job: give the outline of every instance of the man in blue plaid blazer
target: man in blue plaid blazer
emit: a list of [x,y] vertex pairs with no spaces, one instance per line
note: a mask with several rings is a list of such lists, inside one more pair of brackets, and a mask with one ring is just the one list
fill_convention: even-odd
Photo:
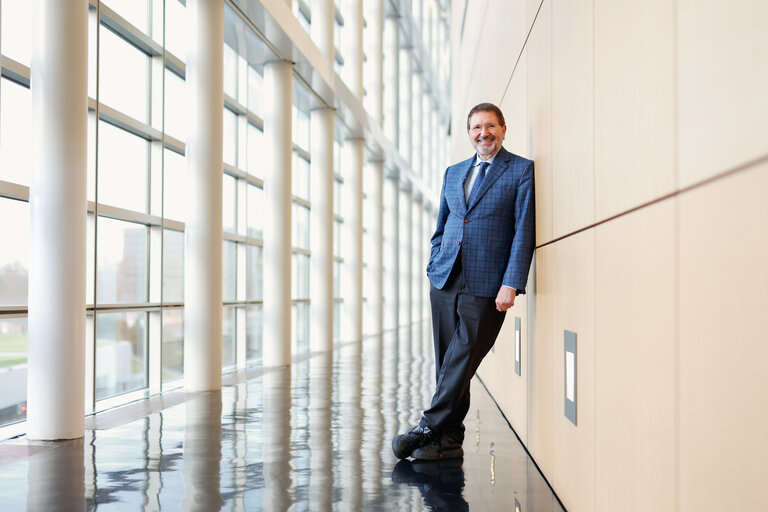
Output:
[[504,117],[499,108],[489,103],[483,103],[474,107],[468,115],[467,132],[477,155],[446,169],[444,177],[436,230],[431,240],[432,246],[427,272],[431,283],[430,293],[436,363],[436,390],[429,408],[425,410],[419,425],[394,439],[392,445],[396,456],[430,460],[463,457],[464,420],[470,405],[469,384],[482,360],[494,344],[508,309],[513,306],[515,297],[524,293],[535,244],[534,171],[533,162],[509,152],[502,147],[506,129]]

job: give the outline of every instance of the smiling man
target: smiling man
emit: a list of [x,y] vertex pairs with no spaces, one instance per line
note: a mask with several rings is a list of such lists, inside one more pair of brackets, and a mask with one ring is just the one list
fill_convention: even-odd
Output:
[[419,425],[393,439],[392,446],[396,457],[432,460],[463,456],[464,420],[470,405],[469,383],[481,362],[495,342],[508,309],[513,306],[516,296],[524,294],[535,243],[534,176],[533,162],[509,152],[502,147],[506,131],[504,116],[499,108],[489,103],[481,103],[470,110],[467,121],[467,133],[476,153],[469,159],[449,167],[444,176],[436,229],[431,241],[432,247],[427,271],[431,284],[430,294],[436,364],[436,388],[430,407],[424,411]]

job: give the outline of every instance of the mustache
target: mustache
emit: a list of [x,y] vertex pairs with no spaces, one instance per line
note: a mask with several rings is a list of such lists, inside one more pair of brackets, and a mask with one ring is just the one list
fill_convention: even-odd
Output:
[[476,139],[478,142],[491,141],[496,139],[496,137],[491,135],[490,135],[483,137],[479,137]]

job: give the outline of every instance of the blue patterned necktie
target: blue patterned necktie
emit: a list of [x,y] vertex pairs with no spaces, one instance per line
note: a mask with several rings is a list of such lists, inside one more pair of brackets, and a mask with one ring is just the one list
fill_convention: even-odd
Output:
[[471,205],[473,200],[477,194],[480,188],[486,173],[486,169],[491,165],[486,161],[480,163],[479,167],[480,167],[479,171],[477,175],[474,183],[468,200],[466,205]]

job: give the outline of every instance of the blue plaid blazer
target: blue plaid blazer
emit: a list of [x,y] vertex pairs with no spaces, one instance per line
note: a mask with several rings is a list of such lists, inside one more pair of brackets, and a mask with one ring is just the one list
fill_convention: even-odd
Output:
[[519,295],[524,293],[535,244],[534,167],[533,161],[510,153],[502,147],[496,156],[471,204],[466,204],[464,185],[476,156],[449,167],[444,176],[436,229],[431,241],[432,247],[426,273],[434,287],[441,289],[446,283],[460,250],[465,281],[469,291],[476,296],[495,297],[502,285],[514,287]]

